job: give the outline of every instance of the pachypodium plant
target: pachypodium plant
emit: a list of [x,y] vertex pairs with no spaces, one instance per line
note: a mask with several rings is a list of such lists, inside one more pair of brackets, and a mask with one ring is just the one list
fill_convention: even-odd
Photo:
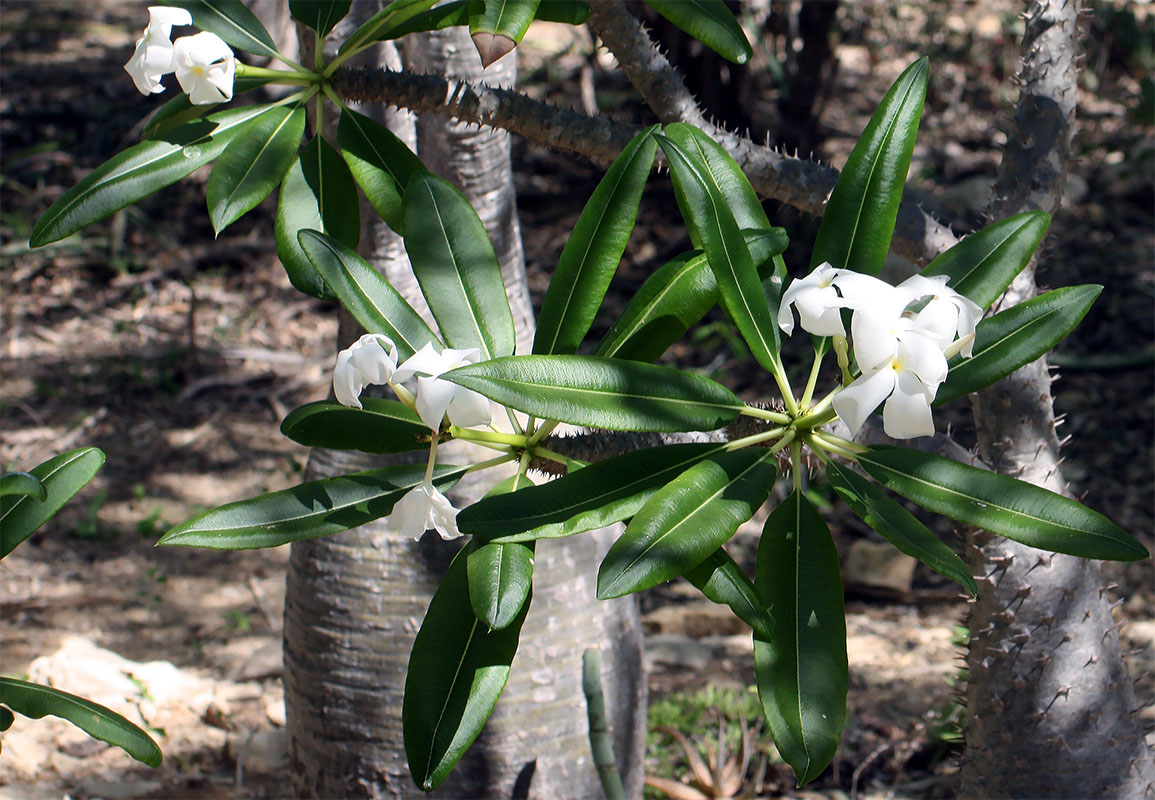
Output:
[[[341,302],[367,333],[336,356],[332,401],[313,402],[289,413],[280,430],[300,444],[383,453],[428,450],[427,464],[392,466],[319,480],[211,510],[166,532],[160,544],[232,549],[269,547],[334,533],[383,517],[402,536],[470,537],[448,569],[413,645],[403,711],[405,745],[413,778],[425,790],[438,786],[478,735],[506,683],[532,595],[534,542],[627,523],[598,568],[597,597],[618,597],[682,577],[751,626],[760,699],[776,745],[802,784],[817,777],[833,758],[844,725],[848,679],[845,618],[837,555],[829,530],[803,491],[804,471],[817,464],[852,511],[893,544],[974,593],[977,585],[961,558],[888,493],[887,489],[951,519],[1046,550],[1099,559],[1144,559],[1147,550],[1107,518],[1066,497],[916,448],[864,446],[853,437],[880,406],[885,433],[897,441],[934,434],[934,407],[989,385],[1048,351],[1081,320],[1101,288],[1091,285],[1058,289],[988,316],[983,316],[1031,258],[1050,222],[1043,212],[1013,216],[974,233],[896,286],[877,277],[888,251],[924,101],[929,62],[920,58],[898,77],[860,138],[836,184],[811,251],[810,273],[789,282],[782,254],[788,245],[732,157],[703,131],[682,123],[640,130],[611,165],[567,238],[540,312],[531,353],[515,353],[514,325],[494,250],[477,215],[459,190],[435,176],[386,128],[348,107],[331,84],[349,58],[383,40],[450,25],[469,25],[484,59],[512,49],[534,17],[580,24],[588,10],[582,3],[394,1],[348,36],[326,63],[322,45],[350,2],[289,3],[294,17],[317,33],[317,62],[308,68],[280,56],[264,28],[241,4],[187,1],[192,22],[233,48],[281,60],[288,70],[248,67],[203,33],[169,42],[171,27],[188,21],[177,11],[157,8],[128,68],[142,93],[156,92],[170,70],[186,92],[159,109],[137,144],[94,171],[43,214],[32,235],[33,246],[61,238],[215,161],[206,189],[210,217],[218,233],[281,186],[275,228],[278,253],[295,287]],[[666,160],[693,248],[650,274],[601,341],[586,338],[626,247],[659,149]],[[749,404],[713,379],[652,362],[719,303],[780,396]],[[436,329],[358,254],[357,189],[403,240]],[[723,3],[653,3],[654,8],[732,60],[744,60],[750,47]],[[780,476],[793,487],[763,525],[754,577],[744,573],[724,545],[766,502]],[[465,473],[503,467],[486,497],[458,511],[444,495]],[[288,87],[280,100],[206,112],[194,106],[274,83]],[[804,376],[789,375],[780,352],[797,327],[808,334],[813,366]],[[493,450],[489,459],[457,466],[438,461],[438,447],[453,438]],[[331,106],[340,115],[335,144],[318,132]],[[823,365],[837,378],[835,388],[818,396]],[[304,145],[306,103],[316,102],[312,135]],[[578,437],[556,435],[562,423],[591,429]],[[362,396],[369,385],[386,387],[389,398]]]

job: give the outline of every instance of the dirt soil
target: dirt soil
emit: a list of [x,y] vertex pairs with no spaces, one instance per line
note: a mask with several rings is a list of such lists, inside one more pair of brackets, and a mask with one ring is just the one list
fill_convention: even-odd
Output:
[[[20,721],[4,736],[0,767],[0,798],[193,797],[285,797],[283,708],[279,646],[287,548],[235,554],[155,547],[157,536],[199,510],[297,483],[309,453],[276,432],[290,409],[326,395],[337,336],[334,307],[294,292],[275,258],[270,201],[214,239],[203,206],[205,171],[57,244],[29,252],[27,238],[37,216],[87,172],[133,141],[156,100],[138,95],[122,69],[145,18],[144,4],[5,1],[0,10],[0,293],[0,466],[26,469],[63,450],[92,444],[108,454],[103,472],[55,519],[0,564],[0,674],[37,677],[97,700],[152,728],[167,757],[154,771],[52,719]],[[1088,21],[1095,33],[1079,98],[1081,122],[1066,206],[1052,227],[1039,277],[1049,287],[1096,281],[1106,288],[1083,324],[1059,349],[1056,404],[1070,436],[1065,473],[1084,499],[1152,547],[1155,419],[1152,119],[1142,83],[1150,58],[1105,7]],[[993,2],[967,6],[945,3],[842,7],[837,74],[821,117],[819,157],[839,165],[889,82],[917,55],[930,52],[933,74],[911,185],[929,208],[963,232],[980,223],[1013,93],[1016,5]],[[796,797],[950,797],[955,760],[933,731],[950,711],[961,651],[954,630],[967,604],[934,573],[873,554],[861,525],[841,513],[829,514],[848,578],[851,673],[850,720],[834,769]],[[710,684],[746,688],[753,682],[749,638],[676,585],[643,596],[654,696]],[[518,143],[520,210],[536,301],[584,199],[601,174],[594,165]],[[590,52],[588,36],[536,26],[522,48],[522,81],[538,96],[578,106],[578,75],[592,64],[600,104],[621,118],[645,119],[620,81]],[[1154,719],[1155,587],[1147,564],[1105,564],[1147,716]],[[683,248],[668,184],[655,180],[610,301],[611,308],[662,261]],[[692,343],[672,350],[671,361],[705,370],[754,398],[763,388],[717,324]],[[778,88],[765,70],[754,75],[750,117],[757,135],[774,128]],[[799,244],[813,235],[815,223],[785,209],[779,215]],[[791,790],[779,766],[750,790],[764,797]],[[960,442],[974,443],[968,410],[962,405],[948,417]],[[751,557],[753,537],[739,535],[738,555]],[[768,40],[781,56],[785,39]]]

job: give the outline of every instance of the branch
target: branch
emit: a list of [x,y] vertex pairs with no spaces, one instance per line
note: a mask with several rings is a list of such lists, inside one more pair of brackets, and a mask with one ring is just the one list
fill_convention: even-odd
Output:
[[[422,113],[443,114],[465,122],[509,130],[538,145],[570,151],[598,161],[610,162],[639,130],[631,126],[537,101],[515,91],[392,70],[342,68],[333,75],[330,85],[343,100],[356,103],[382,103]],[[739,164],[760,196],[777,200],[815,216],[820,216],[839,173],[835,168],[788,156],[706,123],[703,129],[722,143]],[[895,251],[922,264],[958,241],[948,229],[907,200],[900,208],[894,241]]]

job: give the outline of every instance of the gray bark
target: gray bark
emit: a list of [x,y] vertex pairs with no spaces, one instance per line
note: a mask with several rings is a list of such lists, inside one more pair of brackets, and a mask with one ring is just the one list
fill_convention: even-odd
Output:
[[[444,543],[432,532],[418,542],[401,539],[378,523],[319,540],[294,543],[289,567],[285,625],[285,688],[295,793],[315,797],[423,797],[407,773],[400,718],[408,654],[425,609],[459,543]],[[640,795],[645,699],[637,608],[633,599],[599,604],[594,600],[595,572],[605,544],[587,535],[562,542],[544,542],[538,547],[533,602],[506,690],[486,728],[434,797],[586,797],[601,791],[590,756],[584,700],[581,691],[581,652],[588,647],[601,647],[606,659],[607,692],[619,761],[632,795]],[[499,256],[518,327],[519,350],[532,340],[532,320],[512,188],[508,134],[422,119],[416,133],[419,153],[428,165],[462,187],[488,228]],[[407,55],[423,69],[455,72],[481,68],[468,37],[442,37],[414,38]],[[399,239],[379,223],[365,232],[364,252],[416,307],[419,296]],[[310,463],[311,478],[379,464],[359,454],[315,450]],[[512,84],[516,72],[512,55],[484,73]],[[411,120],[393,117],[394,132],[415,134]],[[358,332],[343,325],[341,347],[353,340]],[[476,498],[480,486],[463,489]],[[470,498],[456,494],[459,507]]]
[[[962,774],[962,797],[1149,797],[1155,778],[1155,762],[1141,730],[1132,683],[1124,667],[1119,641],[1097,562],[1039,551],[983,532],[972,532],[968,550],[973,572],[980,577],[979,594],[971,613],[968,658],[966,753]],[[1075,115],[1078,8],[1074,0],[1031,3],[1024,37],[1020,95],[995,189],[994,218],[1034,209],[1056,212],[1061,202]],[[974,397],[974,413],[982,458],[998,471],[1070,496],[1062,475],[1050,386],[1052,379],[1044,357]],[[1033,262],[1014,282],[1001,302],[1010,306],[1037,294]]]

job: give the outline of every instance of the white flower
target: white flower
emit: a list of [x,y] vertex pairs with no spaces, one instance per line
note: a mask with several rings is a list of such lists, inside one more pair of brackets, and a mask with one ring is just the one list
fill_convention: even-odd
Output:
[[782,296],[778,313],[778,324],[787,335],[791,335],[794,327],[794,318],[789,306],[794,305],[798,312],[800,323],[803,329],[813,334],[823,336],[835,335],[846,336],[840,314],[843,303],[834,285],[841,271],[824,262],[804,278],[792,281]]
[[971,357],[973,353],[973,337],[977,323],[982,315],[982,308],[968,298],[946,286],[948,276],[925,277],[915,274],[896,288],[907,291],[916,301],[928,296],[930,300],[914,317],[915,327],[938,343],[941,349],[946,350],[958,337],[966,340],[961,349],[963,357]]
[[192,104],[200,105],[224,102],[232,99],[235,70],[235,58],[230,48],[218,35],[208,32],[202,32],[195,35],[178,39],[173,46],[172,67],[183,91],[189,95]]
[[897,338],[895,355],[865,373],[834,396],[833,405],[836,412],[854,434],[859,430],[867,417],[885,400],[883,415],[884,431],[896,440],[934,434],[934,428],[930,407],[939,386],[947,375],[947,363],[941,349],[931,339],[916,333]]
[[462,536],[456,525],[457,510],[444,495],[429,483],[425,482],[415,487],[403,496],[394,506],[388,522],[390,528],[409,538],[419,539],[427,529],[435,529],[445,541]]
[[348,348],[338,353],[333,374],[334,393],[338,402],[348,407],[363,408],[358,396],[367,385],[383,385],[389,382],[396,370],[397,351],[392,339],[382,334],[366,334]]
[[487,425],[491,418],[489,400],[478,393],[438,378],[439,374],[467,364],[476,363],[480,360],[480,351],[476,348],[461,350],[446,348],[439,353],[428,343],[398,367],[393,377],[395,382],[402,383],[417,374],[416,409],[422,421],[434,431],[438,431],[444,418],[447,413],[451,423],[460,427]]
[[148,8],[151,21],[137,41],[133,55],[124,67],[132,78],[138,90],[144,95],[163,92],[164,88],[159,79],[164,75],[173,72],[172,66],[174,46],[170,40],[172,26],[192,25],[192,15],[185,9],[156,6]]

